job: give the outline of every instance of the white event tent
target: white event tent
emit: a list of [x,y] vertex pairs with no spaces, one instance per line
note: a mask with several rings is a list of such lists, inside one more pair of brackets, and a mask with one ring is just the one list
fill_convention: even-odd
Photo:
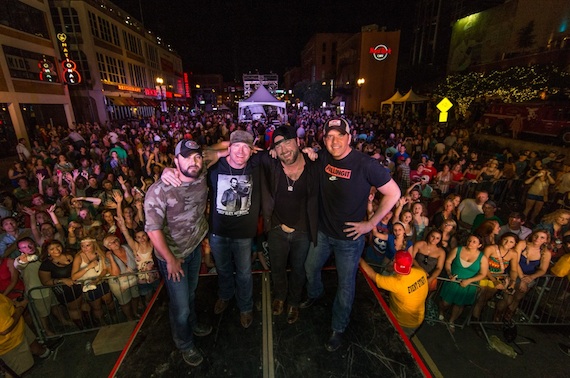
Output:
[[278,100],[261,84],[254,93],[248,98],[239,102],[238,107],[238,118],[240,122],[248,122],[263,119],[270,121],[277,121],[282,124],[287,122],[286,103]]

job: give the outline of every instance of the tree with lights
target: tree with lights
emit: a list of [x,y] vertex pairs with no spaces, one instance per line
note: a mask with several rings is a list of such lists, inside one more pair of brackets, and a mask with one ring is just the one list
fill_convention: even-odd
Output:
[[434,92],[436,97],[447,97],[456,102],[460,114],[465,115],[472,102],[481,97],[499,99],[505,102],[521,102],[539,99],[542,92],[550,96],[555,95],[566,97],[570,90],[570,73],[553,66],[534,65],[527,67],[511,67],[503,71],[493,71],[486,73],[472,72],[447,76],[436,88]]

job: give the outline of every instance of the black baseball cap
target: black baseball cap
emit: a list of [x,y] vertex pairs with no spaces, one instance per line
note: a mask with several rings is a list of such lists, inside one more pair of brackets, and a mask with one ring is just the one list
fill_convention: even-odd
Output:
[[195,153],[201,154],[202,150],[200,146],[195,141],[186,139],[182,139],[177,145],[175,149],[175,156],[181,155],[185,158],[186,158]]
[[[296,133],[293,127],[287,126],[279,126],[273,133],[272,138],[273,146],[274,148],[282,142],[287,140],[294,139],[297,137]],[[284,138],[276,143],[275,144],[275,139],[279,136],[283,137]]]

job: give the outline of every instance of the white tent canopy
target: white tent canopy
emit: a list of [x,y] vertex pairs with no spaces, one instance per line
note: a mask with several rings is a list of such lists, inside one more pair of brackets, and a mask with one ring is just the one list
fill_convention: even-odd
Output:
[[287,120],[286,103],[278,100],[261,84],[259,87],[249,98],[239,102],[238,107],[238,118],[240,122],[250,122],[255,120],[264,119],[268,121],[276,120],[283,125]]

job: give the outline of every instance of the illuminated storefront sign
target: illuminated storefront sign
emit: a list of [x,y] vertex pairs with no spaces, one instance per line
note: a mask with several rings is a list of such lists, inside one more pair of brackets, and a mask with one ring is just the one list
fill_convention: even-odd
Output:
[[141,88],[139,87],[127,85],[120,84],[116,87],[120,90],[128,91],[139,92],[141,91]]
[[60,43],[65,60],[62,62],[63,68],[63,77],[65,82],[69,85],[75,85],[81,83],[81,77],[78,71],[76,70],[77,66],[75,62],[69,58],[69,50],[67,42],[66,43],[67,38],[66,34],[62,33],[58,33],[57,37]]
[[380,44],[375,47],[370,47],[369,52],[369,53],[373,55],[374,59],[378,60],[379,61],[385,60],[392,52],[392,50],[386,46],[382,44]]
[[144,88],[144,91],[145,95],[149,96],[153,96],[154,97],[158,96],[158,92],[157,89],[151,88]]
[[188,73],[184,73],[183,77],[184,79],[185,98],[190,98],[191,96],[191,92],[189,82]]
[[48,60],[44,57],[41,61],[38,62],[38,66],[40,70],[40,72],[39,76],[41,81],[54,82],[56,81],[56,77],[57,77],[56,73],[54,70],[54,66],[52,62]]

